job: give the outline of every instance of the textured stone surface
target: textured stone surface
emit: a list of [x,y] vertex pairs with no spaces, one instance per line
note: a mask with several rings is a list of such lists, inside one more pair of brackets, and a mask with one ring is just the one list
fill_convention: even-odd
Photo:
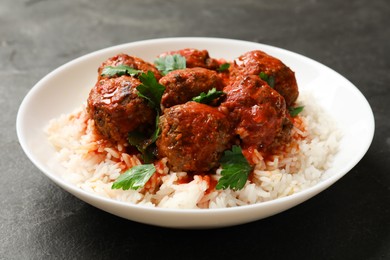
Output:
[[[223,1],[135,0],[94,1],[90,0],[60,1],[30,0],[0,0],[0,126],[0,259],[69,259],[152,258],[168,254],[180,259],[189,258],[197,259],[242,258],[255,257],[265,259],[390,259],[390,254],[390,87],[390,3],[386,0],[317,1],[313,0],[272,1],[258,0]],[[334,186],[312,199],[288,211],[270,218],[244,225],[228,228],[204,231],[173,230],[148,226],[121,219],[87,205],[57,187],[34,167],[20,148],[15,131],[16,114],[22,99],[38,80],[57,67],[77,57],[102,48],[133,41],[172,36],[202,36],[232,38],[260,42],[294,51],[319,61],[341,73],[359,88],[371,104],[376,120],[376,133],[371,148],[359,164]]]

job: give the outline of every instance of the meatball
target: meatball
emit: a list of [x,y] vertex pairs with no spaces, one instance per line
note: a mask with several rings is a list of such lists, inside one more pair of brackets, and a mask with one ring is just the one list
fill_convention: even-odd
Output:
[[141,84],[138,79],[128,76],[120,76],[122,77],[110,78],[104,78],[98,81],[90,92],[87,103],[87,110],[91,118],[94,119],[97,130],[103,136],[110,140],[121,142],[126,141],[128,132],[142,128],[150,128],[150,126],[154,124],[156,115],[154,110],[150,108],[145,100],[137,95],[136,87]]
[[98,69],[99,76],[99,80],[102,76],[101,76],[103,69],[107,66],[112,66],[114,67],[120,65],[126,65],[133,68],[137,70],[140,70],[146,73],[146,72],[150,71],[152,72],[158,81],[161,77],[161,74],[154,65],[147,62],[137,57],[126,55],[128,54],[119,54],[115,56],[108,59],[104,62],[101,65]]
[[298,88],[294,72],[288,67],[284,64],[278,59],[267,54],[259,50],[255,50],[246,53],[235,59],[232,67],[231,68],[231,74],[234,81],[234,77],[241,77],[245,75],[258,75],[263,72],[270,76],[274,77],[274,89],[278,92],[285,98],[287,106],[290,107],[296,100],[298,96]]
[[185,57],[186,61],[186,67],[189,68],[200,67],[214,70],[218,68],[219,64],[217,60],[210,57],[208,51],[206,50],[200,50],[192,48],[185,48],[187,49],[182,49],[180,50],[167,52],[160,55],[159,56],[159,57],[163,57],[167,55],[170,55],[179,54],[184,57]]
[[166,89],[162,97],[162,101],[161,102],[163,107],[166,108],[179,104],[182,104],[190,100],[194,97],[215,87],[218,91],[223,89],[223,84],[222,80],[215,71],[197,67],[198,68],[191,68],[180,70],[176,70],[169,73],[165,76],[160,79],[159,83],[167,88]]
[[230,142],[232,138],[231,127],[227,116],[214,107],[191,101],[184,104],[177,105],[165,110],[165,113],[160,118],[161,135],[156,143],[159,158],[167,157],[169,165],[173,171],[189,171],[200,172],[208,171],[219,165],[218,161],[225,150],[230,148]]
[[283,131],[289,123],[288,115],[284,98],[264,81],[257,76],[253,75],[249,75],[238,79],[231,85],[227,86],[224,90],[227,94],[226,101],[221,104],[220,110],[230,113],[230,117],[235,126],[234,133],[240,137],[242,143],[245,148],[252,147],[261,149],[265,149],[272,144],[277,136],[279,139],[283,135],[289,134],[289,131]]

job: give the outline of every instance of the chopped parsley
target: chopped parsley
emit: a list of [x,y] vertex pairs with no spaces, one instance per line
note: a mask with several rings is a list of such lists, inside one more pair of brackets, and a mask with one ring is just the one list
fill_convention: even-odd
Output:
[[152,162],[155,158],[155,144],[154,144],[156,140],[155,136],[159,137],[158,136],[160,132],[160,130],[158,126],[156,126],[154,131],[152,135],[150,136],[147,134],[143,132],[137,131],[133,131],[128,133],[128,139],[129,144],[137,148],[137,149],[141,154],[144,163],[148,163]]
[[101,76],[105,76],[109,77],[120,76],[124,75],[135,76],[143,72],[141,70],[137,70],[127,65],[122,64],[114,67],[112,66],[106,66],[102,71]]
[[160,105],[162,96],[165,90],[165,88],[163,85],[159,84],[153,73],[154,72],[149,71],[146,73],[142,73],[139,77],[140,80],[142,84],[138,85],[136,89],[138,90],[138,96],[144,98],[149,101],[148,102],[150,106],[158,111],[160,111]]
[[148,138],[143,132],[137,131],[133,131],[128,133],[128,140],[129,144],[136,147],[141,152],[146,149],[147,145],[146,141]]
[[168,55],[161,57],[157,58],[154,62],[155,65],[160,72],[164,75],[165,75],[172,71],[180,69],[185,69],[186,67],[186,61],[185,57],[184,57],[179,54],[175,54],[173,55]]
[[305,106],[299,106],[297,107],[290,107],[288,108],[290,115],[290,116],[294,117],[298,115],[299,113],[303,111],[304,107]]
[[207,92],[209,93],[202,92],[200,95],[193,98],[192,97],[192,101],[198,102],[199,103],[208,104],[212,102],[215,99],[225,94],[223,91],[217,91],[216,88],[212,88],[212,89]]
[[272,76],[270,76],[264,72],[260,72],[259,76],[262,80],[266,81],[268,85],[272,88],[274,88],[275,80],[274,76],[270,75]]
[[221,64],[219,68],[218,67],[217,71],[222,72],[228,70],[230,67],[230,63],[224,63],[222,64]]
[[127,190],[131,189],[136,190],[143,187],[150,178],[156,171],[155,165],[151,164],[142,164],[144,165],[140,165],[134,166],[119,176],[116,181],[112,184],[111,189],[120,189]]
[[143,132],[137,131],[133,131],[128,133],[128,139],[127,139],[130,145],[135,146],[137,149],[141,154],[142,158],[145,163],[149,163],[153,161],[155,158],[155,147],[156,149],[155,143],[161,132],[161,128],[159,126],[159,113],[157,113],[155,124],[154,132],[149,136]]
[[148,71],[147,73],[142,73],[139,77],[142,84],[138,85],[136,89],[138,90],[137,95],[147,100],[150,107],[156,110],[155,129],[151,136],[148,136],[141,132],[137,131],[133,131],[128,133],[128,140],[129,144],[136,147],[139,152],[141,152],[143,160],[146,162],[151,162],[154,158],[154,149],[153,145],[157,139],[161,131],[159,124],[159,119],[161,111],[160,105],[162,96],[165,90],[165,87],[159,83],[152,72]]
[[219,180],[216,186],[216,189],[225,189],[229,188],[235,190],[239,190],[243,188],[247,180],[252,168],[247,160],[243,155],[242,150],[240,146],[234,145],[231,151],[229,150],[225,151],[220,161],[222,168],[221,174],[222,176]]

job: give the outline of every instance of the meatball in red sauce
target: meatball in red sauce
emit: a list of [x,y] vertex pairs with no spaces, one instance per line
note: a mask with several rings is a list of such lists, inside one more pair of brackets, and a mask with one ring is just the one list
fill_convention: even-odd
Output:
[[238,79],[223,90],[227,94],[226,101],[221,104],[220,110],[230,114],[228,115],[235,124],[234,133],[240,137],[244,149],[250,147],[262,149],[272,144],[277,136],[281,134],[285,124],[288,122],[286,106],[284,98],[264,81],[257,76],[253,75],[249,75]]
[[160,79],[159,83],[166,87],[165,91],[162,97],[162,106],[166,108],[189,101],[194,97],[213,88],[219,90],[223,90],[223,84],[222,80],[215,71],[210,70],[203,68],[198,67],[196,68],[189,68],[180,70],[176,70],[169,73],[165,76]]
[[179,54],[185,58],[186,60],[186,67],[189,68],[200,67],[209,69],[214,70],[218,68],[220,64],[217,60],[210,57],[208,51],[206,50],[200,50],[192,48],[185,48],[187,49],[182,49],[180,50],[167,52],[160,55],[159,56],[159,57],[163,57],[167,55],[170,55]]
[[165,110],[164,113],[160,118],[161,135],[156,143],[158,151],[159,158],[167,157],[169,165],[173,171],[187,171],[206,172],[219,165],[219,160],[225,150],[230,148],[230,142],[232,138],[232,133],[230,123],[225,114],[221,112],[216,108],[203,104],[191,101],[184,104],[174,106]]
[[231,77],[233,80],[237,77],[241,77],[245,75],[258,75],[262,72],[274,78],[274,89],[278,92],[286,99],[286,104],[289,108],[295,102],[299,94],[298,92],[298,88],[294,72],[288,67],[278,59],[269,55],[262,51],[258,50],[254,50],[246,53],[235,59],[231,67]]
[[154,110],[150,108],[145,100],[137,95],[136,87],[141,84],[138,79],[128,76],[123,76],[114,78],[103,78],[99,80],[90,92],[87,102],[87,110],[91,118],[94,119],[98,132],[109,140],[113,140],[119,142],[126,142],[128,132],[138,129],[148,129],[155,121],[156,114]]
[[[136,131],[150,133],[155,127],[157,113],[161,113],[158,122],[161,131],[156,141],[157,157],[169,159],[167,163],[171,170],[201,173],[206,173],[220,166],[219,161],[224,152],[234,144],[239,144],[245,153],[257,149],[261,152],[267,152],[290,140],[292,124],[287,108],[294,104],[299,94],[294,72],[279,60],[259,50],[247,52],[230,63],[230,68],[223,70],[217,69],[226,61],[210,58],[208,51],[189,48],[160,54],[160,56],[179,54],[186,58],[186,69],[173,70],[164,76],[151,64],[136,57],[120,54],[106,60],[99,68],[98,80],[88,97],[87,108],[90,118],[94,119],[97,131],[106,139],[114,142],[127,143],[128,132]],[[159,83],[165,87],[161,100],[162,110],[149,107],[146,98],[139,96],[137,88],[141,83],[137,76],[132,77],[127,75],[101,76],[104,67],[123,65],[145,72],[151,71]],[[192,98],[213,89],[222,90],[225,94],[212,101],[209,105],[193,102]],[[274,79],[273,87],[259,77],[262,72]]]
[[99,76],[99,80],[102,76],[101,75],[104,68],[108,66],[112,66],[114,67],[120,65],[126,65],[137,70],[140,70],[146,73],[149,71],[153,72],[153,73],[157,80],[161,78],[162,76],[161,74],[154,65],[134,56],[130,56],[126,54],[119,54],[115,56],[108,59],[104,62],[101,65],[98,69]]

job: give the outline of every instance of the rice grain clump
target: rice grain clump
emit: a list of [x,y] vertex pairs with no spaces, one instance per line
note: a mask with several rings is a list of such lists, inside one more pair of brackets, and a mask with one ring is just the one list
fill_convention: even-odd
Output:
[[331,118],[318,106],[312,96],[307,93],[301,93],[296,104],[306,108],[293,121],[292,138],[291,142],[281,147],[273,154],[265,158],[256,150],[252,151],[252,159],[256,164],[252,173],[243,189],[239,190],[216,190],[215,185],[221,176],[221,169],[210,175],[191,175],[184,172],[173,172],[168,167],[166,158],[161,159],[155,163],[156,172],[149,180],[144,187],[137,190],[131,190],[111,189],[112,185],[122,172],[141,163],[139,155],[127,153],[128,148],[121,145],[113,145],[96,135],[94,121],[90,119],[84,105],[68,115],[51,120],[46,129],[49,142],[56,148],[56,155],[50,162],[52,166],[61,165],[62,178],[72,183],[83,190],[116,200],[153,207],[172,208],[221,208],[232,207],[264,202],[296,193],[316,184],[325,178],[324,172],[331,167],[334,156],[338,150],[338,142],[341,135]]

